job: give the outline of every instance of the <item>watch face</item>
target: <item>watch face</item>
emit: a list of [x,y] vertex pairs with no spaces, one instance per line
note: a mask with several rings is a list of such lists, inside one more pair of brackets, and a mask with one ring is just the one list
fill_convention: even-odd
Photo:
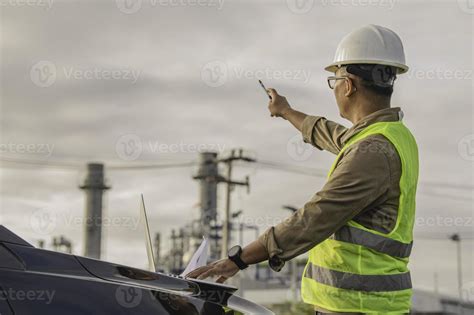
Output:
[[231,257],[236,256],[238,255],[240,250],[240,246],[236,245],[229,249],[228,254]]

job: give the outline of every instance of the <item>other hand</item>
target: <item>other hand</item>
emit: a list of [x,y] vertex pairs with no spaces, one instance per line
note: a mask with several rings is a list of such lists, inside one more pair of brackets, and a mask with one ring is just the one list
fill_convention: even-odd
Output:
[[216,261],[205,266],[197,268],[189,273],[184,277],[189,278],[196,278],[200,280],[206,279],[206,278],[215,276],[219,277],[216,282],[221,283],[225,281],[229,278],[233,276],[240,270],[236,264],[229,259],[223,259]]

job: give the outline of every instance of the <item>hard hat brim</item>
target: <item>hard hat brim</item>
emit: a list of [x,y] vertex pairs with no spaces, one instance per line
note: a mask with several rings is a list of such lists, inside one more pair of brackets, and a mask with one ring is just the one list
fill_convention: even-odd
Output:
[[406,65],[394,62],[383,61],[379,60],[349,60],[351,61],[347,61],[335,62],[326,67],[325,66],[325,70],[330,72],[335,73],[339,67],[346,65],[355,64],[374,64],[392,66],[397,68],[397,74],[401,74],[406,73],[409,69],[410,68]]

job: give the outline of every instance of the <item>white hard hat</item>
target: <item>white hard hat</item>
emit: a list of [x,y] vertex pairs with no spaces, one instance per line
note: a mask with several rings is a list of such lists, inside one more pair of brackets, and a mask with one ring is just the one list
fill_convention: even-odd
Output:
[[339,66],[353,64],[375,64],[392,66],[397,68],[397,73],[401,74],[408,71],[408,67],[405,63],[405,56],[402,42],[398,35],[390,29],[376,25],[367,25],[350,33],[344,37],[338,45],[333,63],[326,67],[325,70],[335,72]]

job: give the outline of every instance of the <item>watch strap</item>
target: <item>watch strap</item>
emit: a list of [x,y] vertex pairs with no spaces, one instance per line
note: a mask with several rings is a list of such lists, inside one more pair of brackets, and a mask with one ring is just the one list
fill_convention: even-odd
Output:
[[229,254],[228,258],[234,262],[238,267],[241,270],[246,269],[248,266],[248,264],[247,264],[242,260],[240,256],[242,252],[242,251],[241,247],[239,251],[236,255],[230,256]]

